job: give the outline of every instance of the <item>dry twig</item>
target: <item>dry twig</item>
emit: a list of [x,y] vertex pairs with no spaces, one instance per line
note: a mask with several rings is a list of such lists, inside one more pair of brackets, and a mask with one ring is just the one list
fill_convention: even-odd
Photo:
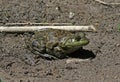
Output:
[[100,3],[104,5],[120,5],[120,3],[108,3],[101,0],[95,0],[95,1]]
[[91,59],[83,59],[71,58],[72,59],[67,59],[66,61],[67,65],[69,63],[73,63],[82,62],[90,60]]
[[72,23],[33,23],[30,22],[26,23],[7,23],[4,25],[9,26],[19,26],[17,25],[22,26],[29,25],[27,26],[34,25],[39,25],[42,26],[40,25],[48,26],[46,25],[53,26],[58,25],[56,26],[61,25],[72,25]]
[[92,31],[96,32],[96,28],[92,25],[88,26],[1,26],[0,28],[0,32],[33,32],[33,31],[47,28],[58,29],[66,30],[73,31]]

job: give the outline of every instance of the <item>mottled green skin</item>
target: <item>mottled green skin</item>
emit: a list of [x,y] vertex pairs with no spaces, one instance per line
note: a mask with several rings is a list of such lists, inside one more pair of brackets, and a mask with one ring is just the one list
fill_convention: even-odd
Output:
[[63,58],[68,57],[69,54],[72,53],[77,50],[82,49],[80,48],[88,44],[89,42],[89,41],[86,37],[84,33],[78,32],[75,33],[67,31],[61,30],[49,29],[45,29],[47,30],[37,31],[36,31],[34,36],[27,41],[27,45],[29,50],[31,50],[34,54],[38,54],[40,56],[44,58],[53,59],[59,59]]

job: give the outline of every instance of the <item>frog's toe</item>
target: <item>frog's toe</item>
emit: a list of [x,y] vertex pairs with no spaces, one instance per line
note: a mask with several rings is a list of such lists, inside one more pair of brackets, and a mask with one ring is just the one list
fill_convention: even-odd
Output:
[[59,59],[57,57],[47,54],[42,55],[44,56],[44,58],[52,60],[50,59]]

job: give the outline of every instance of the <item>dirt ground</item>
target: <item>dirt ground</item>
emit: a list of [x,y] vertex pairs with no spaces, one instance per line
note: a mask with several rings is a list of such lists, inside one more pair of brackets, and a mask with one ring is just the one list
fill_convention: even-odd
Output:
[[[90,40],[90,43],[86,46],[84,48],[86,51],[82,54],[84,55],[88,55],[95,56],[90,60],[85,60],[90,57],[83,58],[79,58],[84,60],[86,61],[76,62],[66,63],[66,61],[71,58],[59,60],[53,60],[51,61],[40,58],[37,60],[33,59],[33,54],[27,50],[25,48],[25,44],[24,40],[25,36],[22,34],[18,34],[16,33],[12,34],[0,33],[0,78],[5,82],[120,82],[120,33],[118,29],[118,28],[120,24],[120,5],[114,4],[109,4],[110,3],[120,3],[120,0],[102,0],[104,1],[108,3],[108,4],[104,4],[98,2],[94,0],[0,0],[0,24],[1,26],[7,23],[19,22],[23,23],[30,22],[38,22],[38,23],[42,22],[55,23],[53,22],[66,23],[71,23],[74,25],[94,25],[98,28],[98,32],[96,33],[90,32],[86,32],[87,36]],[[35,65],[34,62],[38,62]],[[34,60],[32,61],[29,60]]]

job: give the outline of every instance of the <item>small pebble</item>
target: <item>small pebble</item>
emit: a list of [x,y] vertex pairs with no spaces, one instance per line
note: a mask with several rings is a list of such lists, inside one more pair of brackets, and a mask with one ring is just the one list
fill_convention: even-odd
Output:
[[75,13],[71,12],[69,12],[69,18],[72,19],[75,15]]
[[54,9],[59,10],[60,10],[60,7],[58,6]]
[[116,44],[117,47],[120,47],[120,44]]
[[61,6],[58,6],[54,8],[56,9],[56,10],[62,13],[62,11],[60,7]]

